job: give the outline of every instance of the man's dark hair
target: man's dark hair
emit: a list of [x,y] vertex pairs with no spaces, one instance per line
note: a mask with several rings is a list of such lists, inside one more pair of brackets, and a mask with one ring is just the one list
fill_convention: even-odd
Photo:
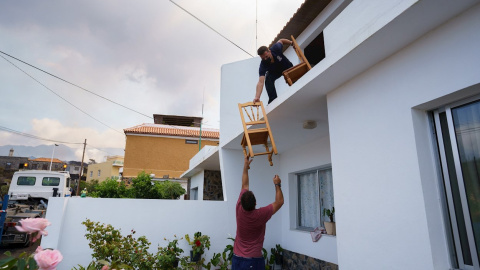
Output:
[[252,191],[247,191],[242,195],[241,200],[241,204],[245,211],[251,211],[255,209],[256,201],[256,199]]
[[262,55],[265,51],[268,51],[268,48],[265,46],[261,46],[257,51],[258,55]]

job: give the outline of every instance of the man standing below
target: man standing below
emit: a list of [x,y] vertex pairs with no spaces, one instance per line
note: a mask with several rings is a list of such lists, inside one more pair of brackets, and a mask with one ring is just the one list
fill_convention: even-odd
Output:
[[259,102],[264,83],[269,97],[268,105],[277,97],[275,85],[275,81],[282,76],[282,72],[289,68],[293,66],[291,62],[285,57],[282,51],[284,44],[291,45],[294,43],[287,39],[281,39],[276,43],[269,49],[265,46],[260,47],[257,51],[262,60],[260,64],[259,71],[259,80],[256,87],[256,94],[253,102]]
[[284,202],[283,194],[281,188],[281,179],[275,174],[273,181],[276,192],[275,201],[267,206],[255,210],[256,200],[253,192],[249,191],[249,180],[248,171],[251,161],[248,156],[245,159],[242,180],[242,189],[236,207],[236,216],[237,226],[236,237],[234,243],[234,254],[232,260],[232,270],[241,270],[246,269],[261,270],[265,270],[265,261],[262,255],[262,249],[264,240],[267,220],[281,208]]

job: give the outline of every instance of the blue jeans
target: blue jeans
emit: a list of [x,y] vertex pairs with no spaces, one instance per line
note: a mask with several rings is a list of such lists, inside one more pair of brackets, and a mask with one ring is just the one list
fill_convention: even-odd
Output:
[[265,261],[263,257],[255,258],[245,258],[234,255],[233,254],[232,261],[232,270],[242,270],[246,269],[257,270],[265,270]]

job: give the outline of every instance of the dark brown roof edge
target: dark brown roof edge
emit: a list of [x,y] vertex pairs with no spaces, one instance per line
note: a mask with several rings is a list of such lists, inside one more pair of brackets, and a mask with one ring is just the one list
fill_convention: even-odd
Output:
[[305,0],[305,2],[298,8],[296,12],[287,23],[284,27],[274,39],[268,47],[270,48],[276,42],[280,39],[285,38],[289,39],[292,34],[296,39],[325,8],[333,0]]

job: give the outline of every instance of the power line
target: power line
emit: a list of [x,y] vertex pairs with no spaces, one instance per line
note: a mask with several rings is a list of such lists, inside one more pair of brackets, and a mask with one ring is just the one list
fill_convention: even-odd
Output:
[[12,133],[18,135],[27,137],[35,139],[42,140],[59,143],[68,144],[82,144],[84,143],[67,142],[55,140],[43,138],[38,136],[14,130],[6,127],[0,126],[0,130],[1,130]]
[[222,37],[240,49],[252,57],[254,57],[253,55],[248,52],[232,41],[224,36],[214,29],[197,17],[182,7],[173,1],[171,0],[169,1],[171,2],[178,7],[200,22]]
[[[109,99],[95,93],[85,88],[70,82],[64,79],[37,67],[22,60],[6,53],[0,50],[0,54],[1,53],[18,61],[36,69],[49,75],[53,77],[69,84],[85,91],[103,99],[134,112],[151,119],[155,119],[152,117],[147,115],[125,106]],[[24,71],[7,59],[1,55],[0,56],[8,62],[40,84],[73,106],[86,114],[91,117],[95,120],[112,129],[124,135],[124,133],[118,131],[112,128],[96,119],[92,116],[78,108],[74,105],[56,93]],[[167,124],[173,128],[179,129],[176,126]]]
[[2,55],[0,55],[1,57],[14,66],[28,76],[44,87],[63,100],[75,108],[82,112],[96,121],[109,128],[123,135],[124,133],[117,130],[111,127],[99,120],[94,117],[81,109],[66,99],[64,98],[48,87],[26,72],[16,65],[7,59]]
[[55,75],[35,66],[15,57],[6,53],[2,51],[0,51],[3,54],[27,65],[47,74],[64,82],[71,85],[83,90],[98,97],[108,101],[124,108],[139,114],[148,118],[153,119],[153,117],[147,115],[137,111],[119,103],[95,93],[87,89],[64,79]]

